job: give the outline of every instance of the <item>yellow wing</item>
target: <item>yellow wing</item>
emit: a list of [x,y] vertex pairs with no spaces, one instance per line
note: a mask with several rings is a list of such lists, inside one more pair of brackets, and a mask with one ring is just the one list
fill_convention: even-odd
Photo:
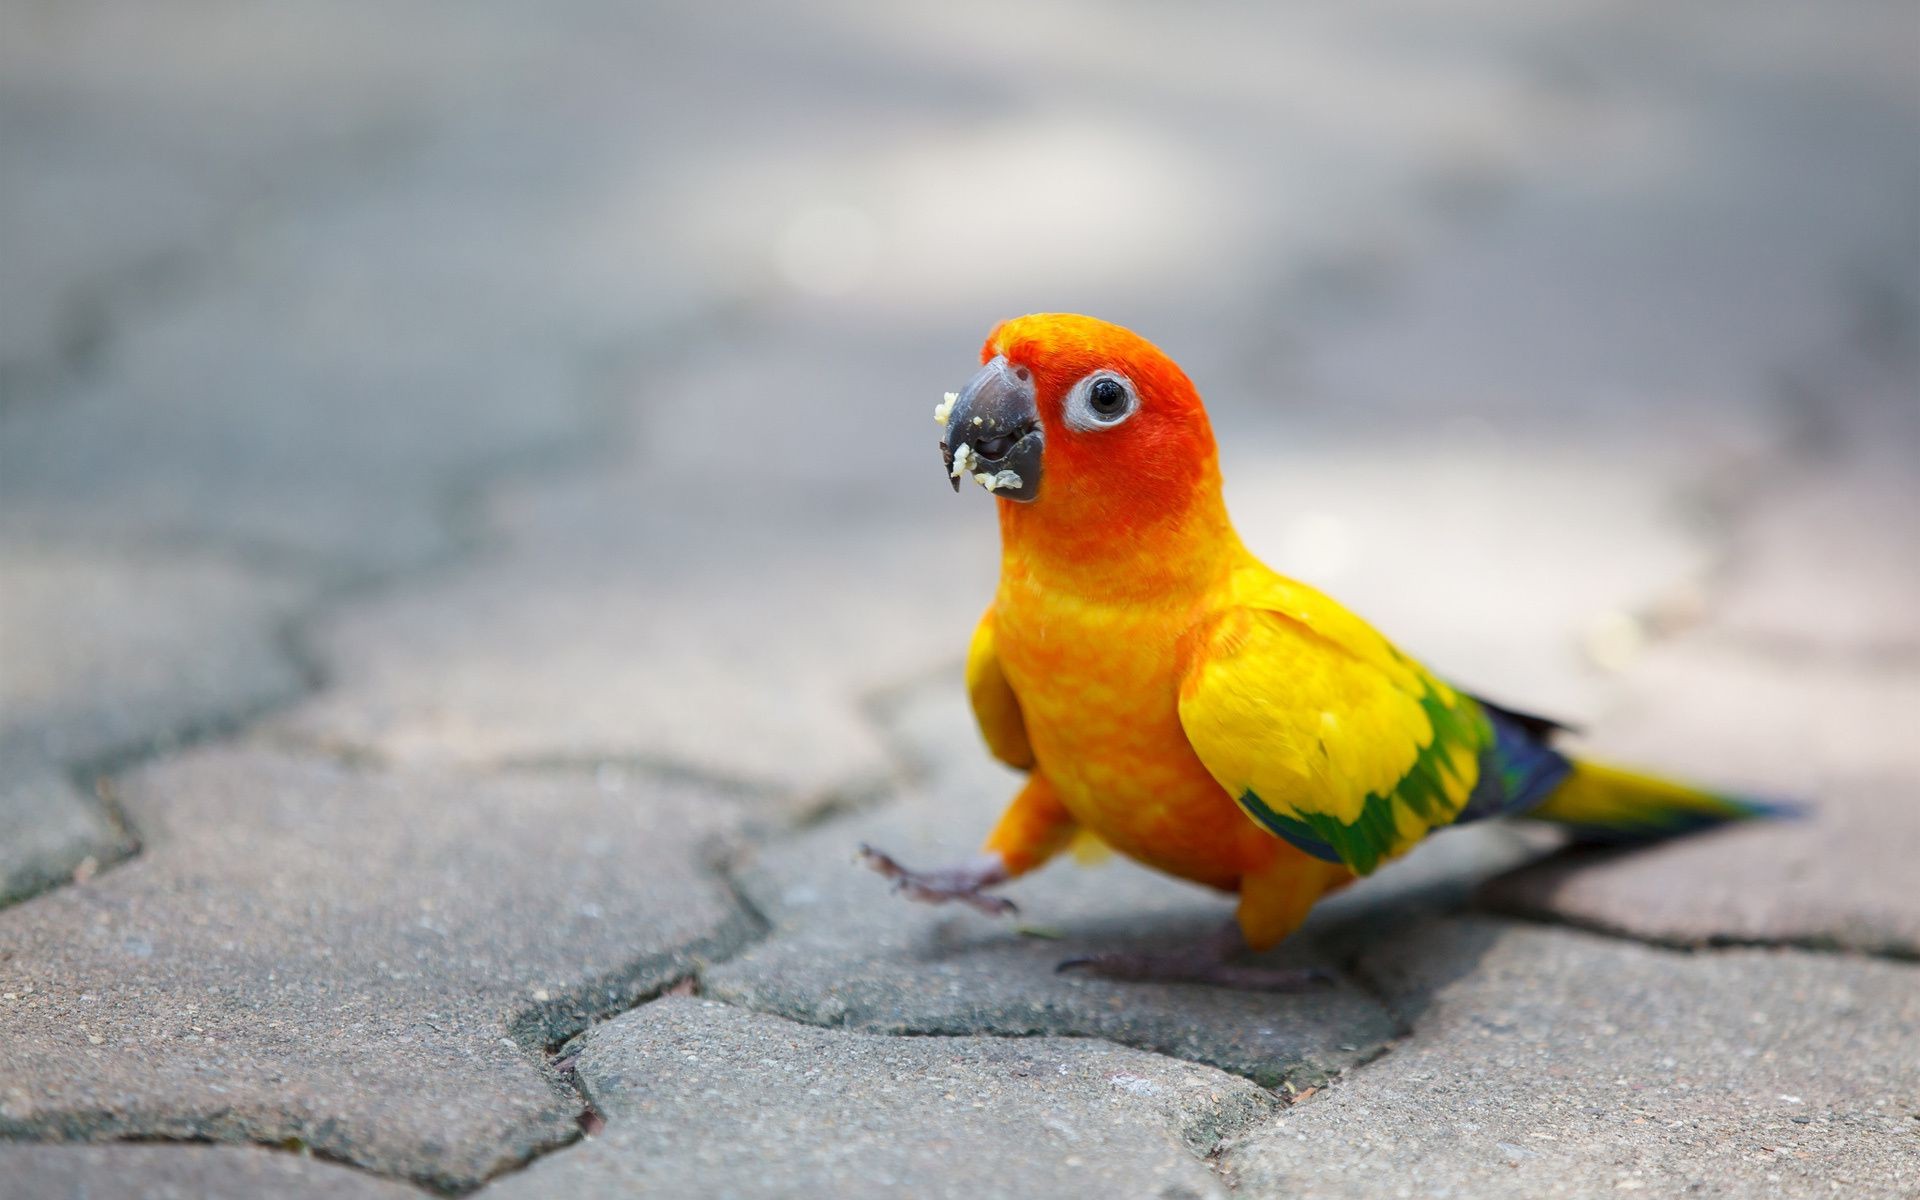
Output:
[[1196,632],[1180,693],[1179,715],[1188,740],[1208,770],[1254,821],[1306,852],[1366,874],[1460,813],[1478,781],[1481,754],[1492,744],[1492,730],[1478,704],[1430,675],[1356,617],[1319,592],[1261,570],[1235,580],[1235,601]]
[[1018,698],[1002,670],[995,651],[993,610],[990,606],[978,624],[970,642],[966,666],[966,683],[973,710],[985,741],[995,758],[1017,769],[1032,769],[1035,761]]

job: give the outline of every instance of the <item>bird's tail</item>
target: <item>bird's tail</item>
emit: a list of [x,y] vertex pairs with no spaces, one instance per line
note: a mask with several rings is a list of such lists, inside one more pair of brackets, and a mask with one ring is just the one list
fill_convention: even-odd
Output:
[[1524,815],[1565,826],[1582,842],[1629,843],[1671,837],[1730,822],[1800,815],[1802,806],[1714,793],[1606,765],[1576,760],[1562,782],[1538,805]]

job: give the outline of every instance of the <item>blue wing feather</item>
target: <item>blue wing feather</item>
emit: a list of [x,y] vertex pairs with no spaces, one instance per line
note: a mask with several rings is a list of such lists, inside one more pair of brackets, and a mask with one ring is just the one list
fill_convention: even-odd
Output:
[[1516,713],[1480,700],[1495,735],[1493,744],[1481,755],[1479,777],[1466,805],[1456,818],[1455,824],[1498,816],[1522,814],[1543,802],[1572,770],[1571,761],[1548,744],[1553,732],[1565,727],[1549,720]]

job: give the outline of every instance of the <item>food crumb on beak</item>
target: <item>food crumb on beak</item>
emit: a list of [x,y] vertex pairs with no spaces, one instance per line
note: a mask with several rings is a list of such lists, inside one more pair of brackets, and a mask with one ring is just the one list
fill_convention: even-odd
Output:
[[1024,484],[1021,475],[1007,468],[992,475],[983,472],[975,473],[974,480],[990,493],[999,488],[1018,489]]
[[[958,398],[957,392],[945,392],[941,403],[934,408],[934,416],[935,422],[943,426],[947,424],[951,411]],[[979,419],[975,417],[975,424],[979,423]]]
[[954,452],[950,476],[957,479],[972,473],[973,451],[969,443],[961,443]]

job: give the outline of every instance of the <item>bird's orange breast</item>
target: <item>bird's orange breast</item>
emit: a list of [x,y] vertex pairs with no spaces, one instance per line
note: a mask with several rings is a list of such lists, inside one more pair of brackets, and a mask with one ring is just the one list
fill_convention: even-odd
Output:
[[1177,712],[1182,636],[1203,614],[1205,601],[1173,606],[1097,600],[1040,588],[1028,577],[1004,574],[995,604],[997,654],[1019,701],[1039,768],[1052,781],[1075,819],[1118,851],[1162,871],[1218,888],[1235,889],[1241,876],[1269,865],[1281,848],[1280,842],[1248,821],[1190,748]]

